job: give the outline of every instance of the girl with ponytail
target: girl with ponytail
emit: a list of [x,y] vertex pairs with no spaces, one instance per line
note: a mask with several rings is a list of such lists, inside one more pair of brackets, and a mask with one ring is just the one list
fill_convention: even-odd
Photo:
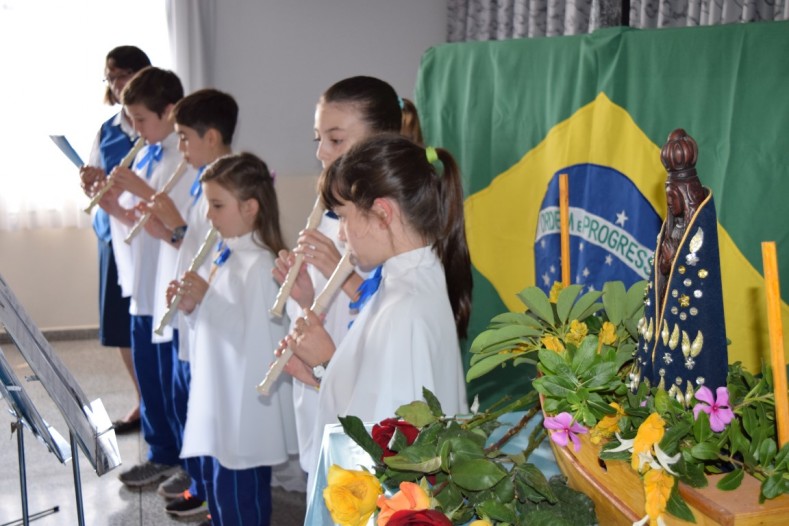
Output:
[[[345,243],[357,266],[371,275],[361,287],[362,294],[353,305],[360,312],[344,339],[336,347],[319,318],[308,311],[288,337],[299,363],[295,377],[320,389],[315,434],[322,436],[324,425],[337,422],[337,416],[355,415],[366,421],[378,421],[391,416],[399,406],[422,398],[422,387],[430,389],[439,399],[446,414],[463,413],[467,408],[459,339],[465,337],[469,318],[472,285],[470,261],[465,236],[461,179],[456,163],[446,150],[418,145],[400,135],[380,134],[358,143],[322,173],[318,186],[324,204],[340,218],[340,240]],[[317,448],[312,448],[311,463],[317,462]]]

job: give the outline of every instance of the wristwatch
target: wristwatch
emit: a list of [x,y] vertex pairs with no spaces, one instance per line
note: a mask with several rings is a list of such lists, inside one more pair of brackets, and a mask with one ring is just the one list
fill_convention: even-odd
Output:
[[186,233],[187,229],[187,225],[183,225],[175,228],[172,233],[171,241],[172,245],[177,243],[183,239]]
[[312,373],[313,377],[319,385],[320,385],[324,376],[326,372],[326,368],[329,362],[327,361],[317,365],[312,368]]

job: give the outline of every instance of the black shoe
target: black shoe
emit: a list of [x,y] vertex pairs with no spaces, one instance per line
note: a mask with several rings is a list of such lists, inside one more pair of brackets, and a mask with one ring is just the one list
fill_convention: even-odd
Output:
[[114,429],[116,434],[125,434],[138,431],[141,426],[141,421],[139,417],[132,420],[117,420],[112,423]]
[[206,514],[208,510],[206,502],[199,498],[192,496],[190,492],[186,490],[177,498],[166,505],[165,510],[168,514],[183,517],[202,514]]
[[160,481],[169,477],[179,470],[180,466],[175,466],[159,464],[149,461],[144,462],[144,463],[137,465],[122,473],[119,476],[120,481],[127,486],[132,487],[140,487]]

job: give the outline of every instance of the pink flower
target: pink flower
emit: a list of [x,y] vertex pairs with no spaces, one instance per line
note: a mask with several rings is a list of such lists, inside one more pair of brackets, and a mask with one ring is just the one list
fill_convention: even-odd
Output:
[[703,411],[709,415],[710,425],[711,430],[715,432],[722,432],[735,416],[729,406],[729,394],[727,388],[723,386],[717,388],[717,400],[714,399],[711,390],[705,386],[701,386],[695,394],[695,398],[700,401],[693,408],[694,418],[697,419],[699,412]]
[[575,451],[579,451],[581,444],[577,435],[587,433],[588,429],[581,425],[573,421],[573,416],[566,412],[562,412],[554,417],[547,417],[544,421],[544,428],[554,431],[550,435],[551,440],[561,447],[566,447],[568,444],[568,439],[573,441]]

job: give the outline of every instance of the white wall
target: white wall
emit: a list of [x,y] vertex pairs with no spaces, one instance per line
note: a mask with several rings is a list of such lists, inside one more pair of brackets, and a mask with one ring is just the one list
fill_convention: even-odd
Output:
[[[314,183],[320,168],[314,156],[313,129],[314,105],[323,90],[339,79],[358,74],[377,76],[391,83],[402,96],[411,98],[422,53],[429,47],[444,42],[446,30],[446,0],[217,0],[215,86],[234,95],[240,104],[240,118],[234,147],[261,155],[278,175],[277,185],[284,233],[290,245],[303,225],[314,199]],[[0,271],[40,329],[97,327],[97,270],[95,241],[89,229],[73,229],[0,232]]]

